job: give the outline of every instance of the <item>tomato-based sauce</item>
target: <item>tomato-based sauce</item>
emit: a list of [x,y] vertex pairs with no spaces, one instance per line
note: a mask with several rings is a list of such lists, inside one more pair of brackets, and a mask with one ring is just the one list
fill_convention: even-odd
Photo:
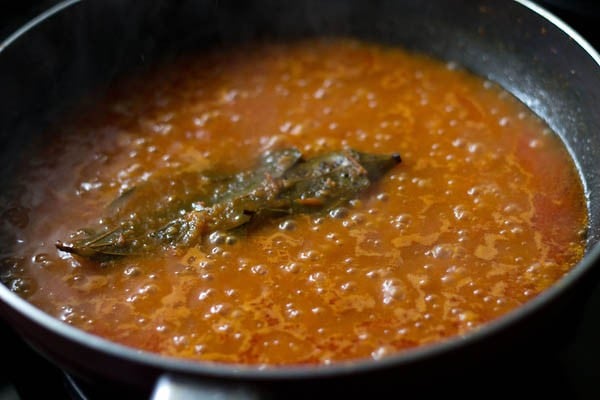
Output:
[[[557,282],[581,259],[584,250],[588,214],[579,174],[561,141],[537,116],[501,88],[455,66],[393,48],[341,39],[323,39],[284,43],[258,44],[194,55],[116,84],[101,100],[59,124],[22,169],[18,187],[3,196],[3,225],[13,238],[3,246],[2,278],[6,285],[49,314],[80,329],[135,348],[188,359],[267,365],[328,363],[363,358],[379,358],[469,332],[517,308]],[[187,249],[100,262],[59,250],[55,244],[77,230],[101,219],[106,205],[122,193],[157,176],[176,176],[181,170],[219,169],[228,173],[252,167],[264,151],[294,147],[308,157],[349,148],[372,153],[399,153],[403,160],[365,192],[326,213],[308,213],[272,218],[239,236],[212,234]]]

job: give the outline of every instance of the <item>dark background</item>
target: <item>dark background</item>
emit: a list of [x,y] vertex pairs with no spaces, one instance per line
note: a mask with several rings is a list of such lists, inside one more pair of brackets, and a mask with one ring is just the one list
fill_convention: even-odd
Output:
[[[587,303],[575,336],[569,343],[550,350],[539,367],[521,374],[520,383],[521,387],[527,389],[527,393],[535,393],[537,398],[548,396],[570,399],[600,399],[600,283]],[[88,397],[88,399],[97,398],[92,392],[77,393],[59,370],[35,353],[7,326],[0,321],[0,342],[3,356],[0,362],[0,400],[26,400],[40,398],[40,390],[43,394],[43,398],[63,399]],[[600,0],[541,0],[536,2],[548,9],[573,28],[596,48],[600,50],[600,34],[595,32],[600,24]],[[30,19],[59,2],[58,0],[26,0],[16,1],[0,0],[0,43]],[[482,397],[495,393],[492,387],[480,392]],[[514,392],[514,397],[520,397],[524,392],[519,390]],[[473,388],[474,382],[464,382],[469,388]]]

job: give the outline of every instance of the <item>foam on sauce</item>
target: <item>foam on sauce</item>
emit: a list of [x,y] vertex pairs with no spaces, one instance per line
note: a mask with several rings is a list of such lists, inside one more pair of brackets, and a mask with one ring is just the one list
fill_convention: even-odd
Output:
[[[310,40],[293,43],[258,45],[201,54],[119,84],[98,105],[67,120],[23,170],[22,184],[2,199],[3,223],[13,236],[12,246],[3,250],[2,281],[33,304],[66,323],[129,346],[173,356],[230,363],[271,364],[327,363],[360,358],[378,358],[471,331],[525,303],[563,277],[583,256],[587,211],[580,178],[560,140],[527,108],[496,85],[449,65],[397,49],[347,40]],[[226,172],[249,168],[263,150],[295,146],[309,156],[347,147],[374,153],[400,152],[403,162],[360,198],[325,215],[306,215],[277,219],[239,239],[216,233],[183,254],[169,254],[143,258],[124,258],[108,267],[56,250],[55,241],[99,218],[105,205],[124,190],[157,174],[218,165]]]

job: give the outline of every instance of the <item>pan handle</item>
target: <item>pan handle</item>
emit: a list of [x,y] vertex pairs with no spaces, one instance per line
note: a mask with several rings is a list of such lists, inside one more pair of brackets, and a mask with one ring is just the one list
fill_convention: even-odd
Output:
[[248,385],[238,384],[223,381],[209,382],[177,375],[165,374],[160,376],[155,386],[150,399],[153,400],[249,400],[257,400],[262,399],[258,391]]

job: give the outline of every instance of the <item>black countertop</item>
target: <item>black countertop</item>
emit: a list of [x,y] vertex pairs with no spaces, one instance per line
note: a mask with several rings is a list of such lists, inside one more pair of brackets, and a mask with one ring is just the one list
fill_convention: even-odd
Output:
[[[543,368],[531,372],[531,377],[523,377],[521,385],[529,385],[530,393],[536,393],[538,398],[549,395],[572,399],[600,399],[600,393],[600,305],[600,283],[588,301],[575,336],[568,344],[547,355]],[[62,372],[34,352],[7,326],[0,322],[0,340],[3,345],[4,356],[0,366],[0,400],[26,400],[39,398],[39,391],[44,392],[44,398],[60,399],[82,398],[81,393],[75,393]],[[595,47],[600,50],[600,34],[595,32],[600,20],[600,13],[590,12],[590,7],[580,12],[576,5],[588,3],[585,1],[565,2],[555,1],[539,2],[572,27]],[[4,5],[0,14],[0,42],[26,22],[44,10],[59,2],[58,0],[23,0],[19,2],[12,2],[10,6]],[[94,394],[83,398],[94,399]],[[514,392],[516,397],[524,392]]]

